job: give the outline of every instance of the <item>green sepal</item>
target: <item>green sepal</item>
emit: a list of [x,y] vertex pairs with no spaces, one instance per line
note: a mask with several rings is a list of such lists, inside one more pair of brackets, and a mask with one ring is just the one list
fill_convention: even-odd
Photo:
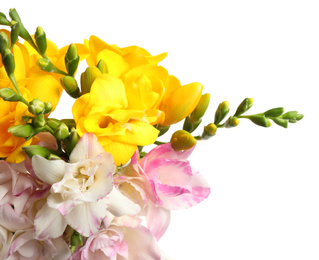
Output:
[[46,114],[52,111],[53,107],[51,103],[49,102],[44,102],[44,112],[42,113]]
[[209,139],[210,138],[215,135],[216,135],[217,130],[217,126],[215,124],[211,123],[207,125],[204,128],[204,130],[202,134],[202,138],[205,140]]
[[56,128],[56,130],[54,132],[54,136],[55,136],[57,140],[62,140],[68,138],[69,134],[69,130],[66,124],[62,123]]
[[77,132],[75,128],[72,128],[70,134],[69,138],[64,140],[63,142],[64,146],[64,148],[69,156],[78,142],[80,138],[80,137]]
[[72,128],[76,128],[76,124],[74,119],[62,119],[61,122],[62,122],[68,126],[69,130],[70,132]]
[[14,45],[17,41],[19,36],[20,30],[19,22],[15,22],[11,27],[11,34],[10,32],[11,40],[11,44],[10,49],[12,49]]
[[286,113],[281,116],[280,118],[294,121],[298,121],[302,119],[304,116],[302,114],[298,114],[298,112],[296,111],[290,111]]
[[239,124],[239,120],[238,118],[234,116],[230,116],[226,121],[224,125],[225,128],[230,128],[235,127]]
[[33,114],[36,115],[40,114],[44,112],[45,108],[44,102],[37,98],[34,99],[30,102],[29,103],[28,111]]
[[8,75],[8,76],[12,76],[15,70],[15,64],[14,57],[10,50],[11,49],[6,49],[2,52],[1,53],[2,57],[2,61],[6,71]]
[[33,117],[29,116],[23,116],[21,117],[23,121],[27,123],[29,121],[33,119]]
[[0,52],[3,57],[3,54],[6,49],[9,49],[9,39],[6,33],[2,32],[0,34]]
[[63,87],[68,94],[72,97],[74,98],[78,98],[80,95],[80,90],[79,90],[77,82],[73,76],[65,76],[60,78],[60,82]]
[[32,119],[32,125],[36,128],[41,128],[45,126],[46,125],[46,121],[43,114],[41,113],[39,114],[35,117]]
[[170,126],[164,126],[157,124],[158,125],[154,125],[156,126],[154,127],[160,131],[158,137],[163,135],[169,130]]
[[51,129],[55,131],[62,122],[60,120],[53,118],[48,118],[50,119],[46,119],[46,123]]
[[277,117],[281,116],[284,112],[284,108],[282,107],[277,107],[279,108],[274,108],[267,111],[263,113],[265,117]]

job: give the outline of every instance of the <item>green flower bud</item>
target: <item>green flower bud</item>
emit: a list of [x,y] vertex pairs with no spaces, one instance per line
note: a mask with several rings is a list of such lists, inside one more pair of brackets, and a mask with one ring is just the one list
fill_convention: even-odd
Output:
[[11,26],[11,44],[10,48],[11,50],[16,42],[17,42],[20,31],[19,23],[14,21],[13,20],[13,24]]
[[5,15],[5,13],[4,15],[1,11],[0,13],[0,24],[3,25],[9,26],[10,25],[10,21],[8,20],[7,19]]
[[103,74],[107,74],[108,72],[108,67],[105,61],[104,60],[100,60],[97,65],[97,67],[101,72]]
[[238,116],[244,113],[250,109],[253,105],[253,100],[254,102],[253,98],[245,98],[242,102],[238,107],[235,114],[234,115],[234,116]]
[[41,113],[39,114],[35,117],[34,117],[32,121],[32,125],[37,128],[40,128],[45,126],[46,124],[46,122],[43,114]]
[[203,130],[202,138],[206,140],[207,139],[208,139],[213,136],[216,135],[217,130],[217,126],[215,124],[212,123],[208,124],[208,125],[204,127],[204,132]]
[[163,135],[169,130],[170,126],[168,126],[156,125],[155,127],[160,131],[158,136],[162,136]]
[[23,151],[26,153],[28,157],[32,158],[34,155],[38,155],[43,157],[47,159],[50,155],[51,154],[50,150],[41,146],[37,145],[32,145],[28,146],[22,147]]
[[10,50],[8,49],[6,49],[1,53],[2,57],[2,61],[6,71],[8,75],[8,76],[13,74],[15,69],[15,64],[14,57]]
[[210,100],[210,94],[207,93],[202,95],[200,100],[194,111],[190,114],[190,122],[193,124],[197,123],[204,115],[208,107]]
[[74,77],[70,76],[67,76],[60,78],[60,82],[63,87],[68,94],[72,97],[75,98],[79,97],[80,91],[78,87],[77,81],[76,81]]
[[22,100],[22,96],[18,94],[13,90],[9,88],[3,88],[1,89],[0,90],[0,97],[1,97],[6,101],[20,101]]
[[284,111],[284,108],[280,107],[272,109],[271,109],[263,113],[265,116],[266,117],[278,117],[282,115]]
[[278,125],[282,127],[287,128],[288,126],[288,121],[284,119],[278,118],[273,118],[272,120]]
[[235,127],[239,124],[239,120],[238,118],[234,116],[230,116],[226,122],[225,123],[225,127],[228,128]]
[[186,150],[192,148],[196,143],[197,142],[195,138],[188,132],[184,130],[177,130],[172,136],[170,141],[171,143],[172,148],[176,151]]
[[230,111],[229,106],[229,105],[228,101],[223,101],[225,102],[220,103],[216,111],[215,116],[214,124],[216,124],[216,125],[220,123],[226,116],[229,112]]
[[44,102],[43,102],[39,99],[35,98],[37,99],[33,99],[29,104],[29,109],[28,107],[29,112],[35,115],[37,115],[44,112],[45,107]]
[[65,65],[67,69],[68,73],[69,74],[67,75],[74,76],[75,73],[77,69],[79,63],[79,59],[80,57],[78,56],[77,49],[75,44],[70,44],[70,45],[66,54],[65,59]]
[[20,125],[12,126],[8,128],[8,132],[12,134],[13,136],[27,138],[33,134],[34,130],[33,126],[29,124],[23,124],[25,125]]
[[74,253],[76,247],[79,246],[79,247],[83,246],[83,238],[81,234],[76,231],[74,231],[73,235],[71,237],[71,252]]
[[65,143],[65,147],[68,154],[72,154],[71,153],[78,142],[80,138],[80,137],[77,132],[75,128],[72,128],[71,131],[69,138],[64,141]]
[[298,114],[298,112],[296,111],[290,111],[286,113],[281,116],[280,118],[294,121],[298,121],[302,119],[304,116],[302,114]]
[[90,92],[91,86],[96,78],[101,75],[102,75],[102,73],[97,67],[91,66],[92,67],[88,67],[81,75],[81,91],[82,95]]
[[303,114],[297,114],[296,119],[297,121],[301,120],[304,116]]
[[69,129],[70,131],[71,129],[76,127],[75,120],[73,119],[62,119],[61,122],[67,125]]
[[44,107],[45,105],[44,110],[44,114],[46,114],[52,111],[53,107],[51,103],[49,102],[44,102]]
[[47,44],[46,35],[42,28],[39,25],[36,30],[35,35],[34,35],[37,46],[42,56],[43,55],[44,55],[46,51],[47,47]]
[[0,52],[2,56],[4,51],[4,50],[9,49],[9,39],[6,33],[2,32],[0,34]]
[[249,117],[249,118],[254,124],[265,127],[270,127],[271,125],[271,123],[269,119],[268,119],[263,115],[252,115],[250,116]]
[[57,140],[61,140],[66,139],[69,135],[69,130],[66,124],[62,123],[56,128],[56,130],[54,132],[54,136],[55,136]]
[[59,126],[62,122],[60,120],[53,118],[48,118],[50,119],[46,119],[46,123],[49,127],[55,131]]

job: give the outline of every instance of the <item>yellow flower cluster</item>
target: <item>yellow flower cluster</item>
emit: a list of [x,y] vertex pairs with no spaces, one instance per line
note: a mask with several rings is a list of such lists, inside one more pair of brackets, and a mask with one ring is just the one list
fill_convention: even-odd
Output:
[[155,56],[151,56],[145,49],[135,46],[121,48],[115,45],[109,45],[95,36],[84,42],[89,47],[90,53],[87,59],[88,66],[96,66],[101,59],[107,64],[107,73],[96,76],[91,86],[90,92],[83,95],[77,99],[73,107],[73,113],[78,133],[82,135],[87,132],[94,133],[106,151],[110,152],[113,156],[117,165],[126,164],[138,147],[153,144],[158,136],[159,131],[153,126],[157,124],[168,126],[181,121],[193,111],[201,98],[202,88],[201,83],[193,83],[182,86],[177,78],[168,74],[166,69],[157,64],[166,57],[166,53]]
[[[23,44],[17,42],[14,46],[12,50],[15,62],[15,71],[14,73],[20,90],[25,99],[29,101],[38,98],[45,102],[50,102],[53,106],[53,110],[57,105],[63,89],[62,88],[59,81],[60,75],[42,71],[36,64],[36,62],[41,56],[26,42]],[[0,114],[0,158],[7,158],[6,161],[11,162],[18,163],[24,160],[26,156],[22,150],[23,145],[24,147],[37,142],[37,138],[32,138],[26,141],[22,138],[16,137],[7,132],[7,129],[11,126],[23,124],[22,116],[30,115],[27,106],[21,102],[10,102],[0,99],[0,105],[1,109]],[[59,50],[55,44],[48,40],[48,46],[47,53],[51,61],[53,61],[63,69],[63,62],[67,47],[63,48]],[[0,56],[0,88],[5,88],[10,87],[14,89],[10,80],[7,75],[4,67],[2,63],[2,59]],[[88,48],[82,44],[83,48],[82,48],[84,56],[88,54]],[[0,32],[5,32],[10,38],[10,33],[5,30],[0,30]]]

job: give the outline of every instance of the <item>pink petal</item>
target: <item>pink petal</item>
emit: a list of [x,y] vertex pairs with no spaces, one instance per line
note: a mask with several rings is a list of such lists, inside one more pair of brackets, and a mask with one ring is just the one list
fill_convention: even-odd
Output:
[[88,159],[100,153],[105,152],[104,149],[101,144],[97,141],[97,137],[94,134],[90,133],[85,133],[80,139],[76,145],[70,156],[70,163],[75,163],[83,159]]
[[148,213],[146,217],[147,225],[150,230],[154,235],[157,240],[159,240],[163,235],[166,231],[169,225],[170,221],[170,211],[169,211],[165,209],[160,206],[157,206],[151,203],[149,205],[149,209]]
[[161,260],[161,255],[156,240],[152,233],[146,228],[142,226],[135,228],[124,228],[124,238],[128,245],[128,250],[129,248],[128,254],[130,260]]
[[27,229],[32,227],[33,225],[32,220],[28,218],[28,217],[24,215],[20,215],[13,209],[9,203],[0,206],[0,214],[1,226],[2,226],[9,230],[14,232],[20,229]]
[[83,203],[75,206],[70,213],[65,216],[67,223],[73,228],[81,234],[88,237],[96,233],[100,229],[101,222],[107,213],[106,209],[108,204],[108,199],[103,199],[93,203]]
[[38,155],[32,157],[32,165],[35,173],[38,178],[47,183],[52,185],[53,184],[58,182],[61,181],[64,175],[65,171],[65,165],[66,163],[62,160],[48,160]]
[[56,238],[62,235],[67,225],[67,224],[64,218],[58,210],[51,208],[46,204],[44,204],[44,205],[37,213],[34,222],[35,234],[35,238],[38,240],[45,240],[51,238]]

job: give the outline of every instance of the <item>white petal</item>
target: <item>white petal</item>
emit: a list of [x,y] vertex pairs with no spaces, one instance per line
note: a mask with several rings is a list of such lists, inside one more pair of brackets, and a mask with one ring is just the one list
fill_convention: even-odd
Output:
[[109,204],[108,211],[109,211],[114,215],[118,217],[118,216],[127,215],[135,215],[139,213],[141,209],[139,205],[135,203],[125,196],[123,195],[114,187],[112,191],[107,197],[109,200]]
[[51,238],[56,238],[62,235],[67,225],[66,221],[62,215],[58,210],[51,208],[46,204],[38,211],[34,221],[35,234],[35,238],[38,240],[45,240]]
[[108,199],[103,199],[93,203],[83,203],[75,206],[69,214],[65,216],[68,224],[78,232],[84,236],[88,237],[94,234],[99,230],[101,223],[107,213],[106,207],[107,209]]
[[151,232],[153,233],[157,240],[159,240],[163,235],[166,231],[169,225],[170,221],[170,211],[169,211],[165,209],[160,206],[157,206],[152,203],[149,203],[149,208],[148,213],[146,217],[147,225]]
[[80,139],[73,150],[70,156],[70,163],[75,163],[83,159],[88,159],[100,153],[105,152],[104,149],[100,143],[98,143],[97,138],[94,134],[90,133],[85,133]]
[[52,185],[53,184],[58,182],[61,181],[64,175],[65,171],[65,165],[66,163],[62,160],[48,160],[38,155],[36,155],[32,157],[32,165],[35,173],[38,178],[47,183]]

